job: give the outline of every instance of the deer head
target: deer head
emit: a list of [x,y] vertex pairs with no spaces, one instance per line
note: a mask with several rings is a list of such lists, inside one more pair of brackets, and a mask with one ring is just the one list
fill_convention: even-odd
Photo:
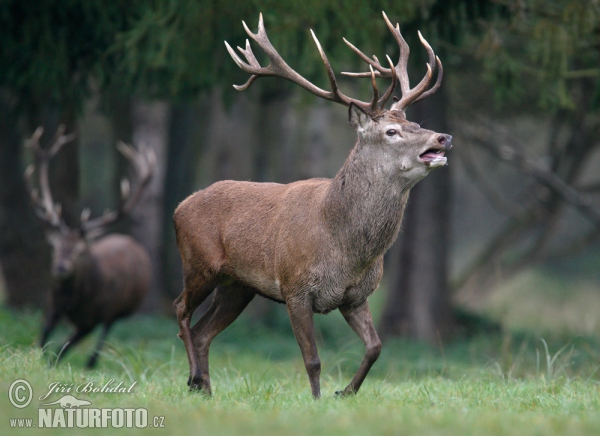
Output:
[[[407,121],[405,111],[410,105],[431,95],[440,87],[443,76],[442,62],[435,55],[431,47],[419,32],[419,37],[428,54],[428,60],[426,74],[414,88],[410,87],[407,68],[410,49],[400,32],[399,24],[394,27],[383,12],[385,22],[399,46],[400,53],[398,62],[394,65],[389,56],[385,56],[390,67],[383,66],[376,57],[370,58],[344,38],[344,42],[363,60],[369,65],[369,72],[355,73],[341,73],[346,76],[359,78],[366,77],[371,79],[373,94],[371,101],[360,101],[343,94],[338,86],[335,74],[316,36],[311,29],[311,34],[325,66],[331,90],[327,91],[311,83],[291,68],[281,57],[269,41],[261,14],[259,18],[258,33],[252,33],[243,21],[245,29],[250,38],[254,40],[269,58],[270,64],[265,67],[260,66],[247,39],[245,49],[238,47],[239,52],[245,56],[246,62],[225,42],[228,51],[237,65],[251,76],[244,85],[234,85],[235,89],[240,91],[248,89],[257,78],[264,76],[273,76],[285,79],[297,84],[317,96],[349,107],[349,123],[357,130],[360,145],[370,148],[372,153],[379,153],[379,162],[385,161],[394,166],[391,171],[395,171],[415,182],[427,174],[429,170],[445,165],[447,160],[443,153],[451,147],[451,136],[424,129],[417,124]],[[391,78],[391,83],[381,97],[375,78]],[[402,94],[400,99],[394,97],[394,102],[388,111],[385,106],[392,95],[399,81]],[[437,70],[437,81],[430,87],[433,76]]]
[[[93,241],[105,233],[106,227],[126,216],[138,202],[143,191],[150,182],[156,166],[156,156],[151,148],[141,145],[139,151],[121,142],[117,146],[119,150],[133,166],[136,188],[131,192],[131,183],[126,177],[121,180],[121,203],[118,209],[106,212],[101,216],[90,220],[90,210],[85,208],[81,214],[78,227],[69,227],[63,218],[61,205],[54,202],[49,183],[49,160],[59,152],[63,145],[73,140],[74,134],[64,135],[64,126],[60,125],[51,144],[47,149],[43,149],[39,142],[44,130],[40,126],[33,134],[26,145],[34,151],[35,163],[26,169],[25,176],[28,185],[31,198],[37,215],[46,225],[47,238],[53,249],[52,273],[55,277],[64,278],[72,274],[76,264],[82,253],[86,252]],[[33,186],[32,179],[37,169],[38,174],[39,190]]]

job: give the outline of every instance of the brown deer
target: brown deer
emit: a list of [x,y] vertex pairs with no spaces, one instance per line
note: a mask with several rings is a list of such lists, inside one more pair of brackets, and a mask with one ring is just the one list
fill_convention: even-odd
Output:
[[[95,219],[90,219],[89,208],[82,212],[79,228],[68,227],[62,216],[60,204],[54,204],[48,178],[48,162],[65,144],[73,139],[73,135],[64,135],[64,127],[60,126],[52,144],[48,149],[42,149],[39,142],[43,129],[37,128],[28,144],[34,151],[36,163],[26,169],[26,178],[30,186],[30,193],[37,214],[45,223],[47,237],[53,249],[52,273],[56,280],[56,285],[50,294],[48,308],[41,336],[41,347],[45,348],[50,334],[64,315],[77,329],[61,349],[57,361],[75,345],[89,334],[97,325],[102,324],[103,328],[99,341],[87,364],[90,369],[95,366],[103,343],[113,323],[120,318],[130,315],[141,303],[148,289],[152,272],[149,258],[144,248],[131,237],[120,234],[103,235],[107,226],[127,215],[138,201],[154,172],[156,158],[152,149],[143,147],[138,151],[122,143],[117,147],[132,165],[138,182],[132,193],[128,179],[123,179],[121,183],[122,201],[119,210],[107,212]],[[37,165],[40,190],[33,188],[31,180]]]
[[[430,95],[439,88],[442,78],[442,65],[427,42],[419,35],[429,57],[426,75],[415,88],[410,89],[407,68],[409,49],[397,26],[393,26],[384,13],[384,19],[400,48],[400,57],[396,65],[387,57],[390,67],[385,67],[374,57],[370,58],[344,39],[347,45],[371,66],[369,73],[344,73],[352,77],[371,77],[374,98],[369,102],[358,101],[343,94],[338,87],[333,70],[315,35],[311,32],[326,68],[331,91],[324,90],[309,82],[288,66],[270,43],[260,15],[257,34],[252,33],[243,22],[245,30],[266,54],[271,63],[266,67],[260,67],[247,40],[245,49],[237,48],[246,57],[244,62],[226,42],[229,53],[240,68],[252,76],[245,84],[234,88],[245,91],[259,76],[274,76],[289,80],[320,97],[349,107],[349,121],[358,133],[358,141],[334,179],[310,179],[287,184],[220,181],[188,197],[175,209],[174,220],[178,244],[183,263],[184,289],[174,304],[190,367],[189,387],[211,394],[207,351],[214,337],[234,321],[256,294],[286,304],[294,334],[300,347],[313,396],[320,397],[320,363],[315,340],[313,313],[327,313],[337,308],[366,346],[366,354],[354,378],[339,395],[356,394],[380,352],[381,344],[373,324],[367,298],[378,286],[383,270],[383,256],[397,236],[410,189],[431,170],[446,164],[445,151],[451,148],[451,136],[430,131],[406,120],[405,110],[409,105]],[[192,328],[190,322],[193,312],[214,289],[214,299],[209,309]],[[380,98],[375,77],[391,78],[391,85]],[[403,97],[395,101],[389,111],[384,108],[399,81]],[[435,84],[429,89],[435,69],[439,70]]]

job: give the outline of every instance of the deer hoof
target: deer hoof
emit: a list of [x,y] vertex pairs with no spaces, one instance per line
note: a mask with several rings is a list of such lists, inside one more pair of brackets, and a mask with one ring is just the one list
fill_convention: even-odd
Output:
[[204,394],[208,396],[211,396],[211,392],[210,388],[207,388],[204,383],[200,377],[195,376],[193,377],[189,377],[188,380],[187,384],[189,387],[189,392],[198,392]]
[[344,389],[346,390],[339,390],[335,392],[335,397],[341,398],[343,397],[347,397],[355,394],[355,392]]

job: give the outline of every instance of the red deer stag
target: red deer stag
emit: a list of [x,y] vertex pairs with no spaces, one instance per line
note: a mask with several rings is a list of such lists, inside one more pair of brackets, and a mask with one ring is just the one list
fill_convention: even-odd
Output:
[[[90,219],[89,208],[82,213],[79,228],[70,228],[62,218],[60,205],[53,202],[48,177],[48,162],[65,144],[73,139],[73,135],[64,135],[64,127],[60,126],[51,146],[43,150],[39,142],[43,129],[37,128],[28,144],[35,153],[36,164],[27,168],[26,177],[30,187],[30,194],[38,216],[46,223],[48,239],[53,248],[52,273],[57,283],[50,294],[48,310],[42,332],[41,343],[42,349],[46,346],[49,336],[61,318],[65,316],[76,328],[75,332],[61,349],[58,359],[62,358],[68,350],[89,334],[100,323],[103,328],[99,341],[87,364],[88,368],[95,367],[103,343],[113,323],[120,318],[130,315],[141,303],[148,289],[151,277],[150,259],[142,246],[131,237],[120,234],[103,235],[107,226],[127,215],[138,201],[154,172],[156,157],[150,148],[142,148],[138,151],[122,143],[118,145],[119,151],[132,163],[138,185],[131,192],[129,180],[125,179],[121,181],[122,201],[119,210],[107,212],[95,219]],[[33,188],[30,182],[37,165],[40,190]]]
[[[427,42],[419,35],[429,57],[426,75],[415,88],[410,88],[407,70],[409,49],[399,30],[382,14],[400,49],[399,60],[395,67],[388,56],[389,68],[380,64],[376,57],[370,58],[344,39],[345,43],[369,65],[370,73],[345,73],[350,76],[371,78],[374,96],[370,102],[358,101],[343,94],[338,87],[333,69],[313,32],[312,36],[326,68],[331,91],[323,90],[308,81],[288,66],[271,44],[266,33],[261,14],[256,35],[243,23],[245,30],[266,54],[271,64],[261,68],[247,40],[245,49],[237,48],[245,56],[246,62],[226,43],[229,53],[240,68],[251,75],[246,84],[234,88],[245,91],[259,76],[274,76],[292,81],[317,96],[349,107],[349,121],[358,133],[358,141],[334,179],[310,179],[287,184],[220,181],[188,197],[175,209],[174,220],[178,244],[183,263],[184,289],[174,304],[190,367],[189,387],[211,394],[208,353],[210,345],[215,336],[233,322],[256,294],[286,304],[292,328],[300,348],[314,398],[320,396],[320,363],[315,340],[313,313],[327,313],[337,308],[366,346],[366,354],[354,378],[339,395],[356,394],[380,352],[381,344],[373,324],[367,298],[378,286],[383,271],[383,256],[397,236],[410,189],[432,169],[447,164],[443,153],[451,147],[451,136],[430,131],[406,120],[405,110],[409,105],[430,95],[441,85],[442,65]],[[215,288],[214,301],[204,316],[191,328],[190,322],[193,312]],[[375,77],[391,78],[391,85],[380,98]],[[403,98],[395,100],[389,111],[384,108],[399,81]],[[438,72],[436,83],[429,88],[436,68]]]

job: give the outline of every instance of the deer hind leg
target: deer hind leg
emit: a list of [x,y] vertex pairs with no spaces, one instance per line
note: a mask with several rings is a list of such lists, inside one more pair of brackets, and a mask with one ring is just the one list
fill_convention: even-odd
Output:
[[88,361],[87,366],[88,369],[92,369],[96,366],[98,357],[107,336],[112,326],[112,322],[103,326],[103,329],[95,349],[94,350]]
[[359,389],[370,369],[379,356],[381,349],[381,343],[374,326],[368,303],[366,302],[356,307],[343,306],[338,308],[350,326],[365,344],[366,350],[364,358],[357,372],[348,386],[342,391],[337,391],[336,394],[344,396],[356,393]]
[[234,322],[247,306],[257,293],[253,288],[237,284],[232,285],[220,286],[216,289],[213,301],[209,309],[192,328],[192,336],[196,351],[198,356],[201,375],[200,388],[206,393],[211,394],[211,388],[209,372],[209,361],[208,357],[210,344],[216,336]]
[[185,284],[183,292],[174,302],[174,306],[180,328],[178,335],[184,342],[190,369],[190,375],[188,379],[189,390],[202,389],[202,376],[197,354],[194,347],[190,326],[191,318],[195,310],[210,294],[216,286],[216,282],[212,280],[202,280],[197,277],[190,278],[189,276],[185,278]]

